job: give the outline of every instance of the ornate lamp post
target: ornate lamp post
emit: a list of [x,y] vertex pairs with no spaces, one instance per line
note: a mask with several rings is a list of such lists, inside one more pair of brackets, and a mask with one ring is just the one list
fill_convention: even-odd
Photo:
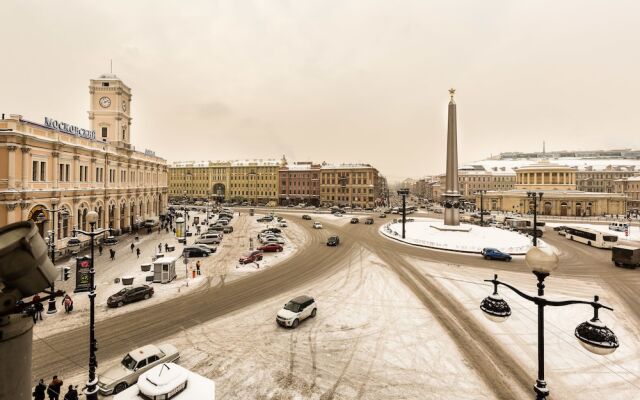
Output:
[[89,211],[86,217],[87,221],[90,225],[90,232],[79,230],[74,228],[73,235],[79,233],[90,237],[90,251],[91,267],[89,271],[89,279],[90,291],[88,295],[90,302],[89,344],[89,375],[87,384],[84,390],[87,400],[98,400],[98,391],[97,384],[98,380],[96,376],[97,361],[96,357],[97,345],[97,341],[95,338],[95,285],[94,248],[95,237],[101,235],[108,230],[111,234],[111,228],[105,228],[95,231],[95,226],[98,219],[98,213],[94,211]]
[[528,197],[533,200],[533,245],[537,247],[537,205],[538,201],[541,201],[543,196],[543,192],[535,193],[537,192],[527,192],[527,197]]
[[[56,218],[55,220],[56,213],[60,213],[60,218],[65,220],[69,217],[69,212],[65,209],[56,209],[56,203],[52,203],[53,208],[46,210],[52,214],[52,227],[53,229],[49,231],[49,235],[46,241],[49,247],[50,253],[50,258],[53,265],[55,265],[56,236]],[[57,312],[55,296],[55,281],[52,281],[51,290],[52,295],[48,302],[48,307],[47,314],[52,314]]]
[[537,400],[545,400],[549,394],[544,375],[544,307],[549,306],[557,307],[578,304],[590,305],[593,309],[593,318],[578,325],[575,330],[574,334],[584,348],[596,354],[605,355],[613,352],[620,346],[617,337],[608,327],[599,320],[598,315],[599,309],[603,308],[613,311],[613,309],[599,303],[599,297],[595,295],[593,301],[574,300],[554,301],[546,298],[544,292],[544,280],[558,266],[558,258],[550,249],[534,247],[527,252],[525,260],[538,280],[538,296],[531,296],[506,283],[499,281],[496,273],[493,280],[484,280],[494,285],[493,293],[482,301],[480,307],[486,317],[495,322],[504,322],[511,314],[511,310],[508,304],[498,293],[498,286],[502,285],[510,289],[521,297],[536,304],[538,308],[538,375],[534,389]]
[[402,195],[402,237],[404,240],[405,236],[406,213],[406,197],[409,193],[409,189],[408,188],[404,188],[397,191],[398,195]]

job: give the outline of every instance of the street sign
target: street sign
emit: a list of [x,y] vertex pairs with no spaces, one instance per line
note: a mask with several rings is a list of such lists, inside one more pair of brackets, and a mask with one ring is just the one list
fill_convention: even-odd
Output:
[[76,257],[76,286],[74,290],[75,293],[80,292],[85,292],[90,291],[89,272],[91,265],[91,258],[86,256],[81,257]]

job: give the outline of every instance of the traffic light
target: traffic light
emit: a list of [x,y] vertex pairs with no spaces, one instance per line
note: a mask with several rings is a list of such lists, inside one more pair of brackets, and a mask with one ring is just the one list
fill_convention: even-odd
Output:
[[67,266],[68,267],[63,267],[62,271],[63,273],[63,280],[66,281],[70,278],[71,270],[71,268]]

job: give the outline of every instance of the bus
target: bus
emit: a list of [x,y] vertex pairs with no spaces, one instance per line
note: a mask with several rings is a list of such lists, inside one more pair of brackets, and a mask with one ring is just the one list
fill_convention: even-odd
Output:
[[617,243],[618,237],[615,235],[606,234],[602,232],[592,229],[567,226],[565,229],[565,238],[583,243],[584,243],[590,246],[601,248],[610,249]]

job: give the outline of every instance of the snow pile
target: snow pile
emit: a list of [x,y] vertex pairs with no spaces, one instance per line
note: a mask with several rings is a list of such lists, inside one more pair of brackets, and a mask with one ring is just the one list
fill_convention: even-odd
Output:
[[[472,225],[465,225],[471,228],[468,232],[462,231],[447,231],[436,228],[445,226],[442,220],[420,218],[406,224],[406,238],[402,240],[402,222],[391,222],[381,226],[379,231],[385,236],[406,243],[419,246],[444,250],[467,253],[480,253],[483,248],[490,247],[514,255],[524,255],[532,246],[531,237],[514,232],[493,227],[483,227]],[[543,247],[547,245],[540,239],[537,244]]]

